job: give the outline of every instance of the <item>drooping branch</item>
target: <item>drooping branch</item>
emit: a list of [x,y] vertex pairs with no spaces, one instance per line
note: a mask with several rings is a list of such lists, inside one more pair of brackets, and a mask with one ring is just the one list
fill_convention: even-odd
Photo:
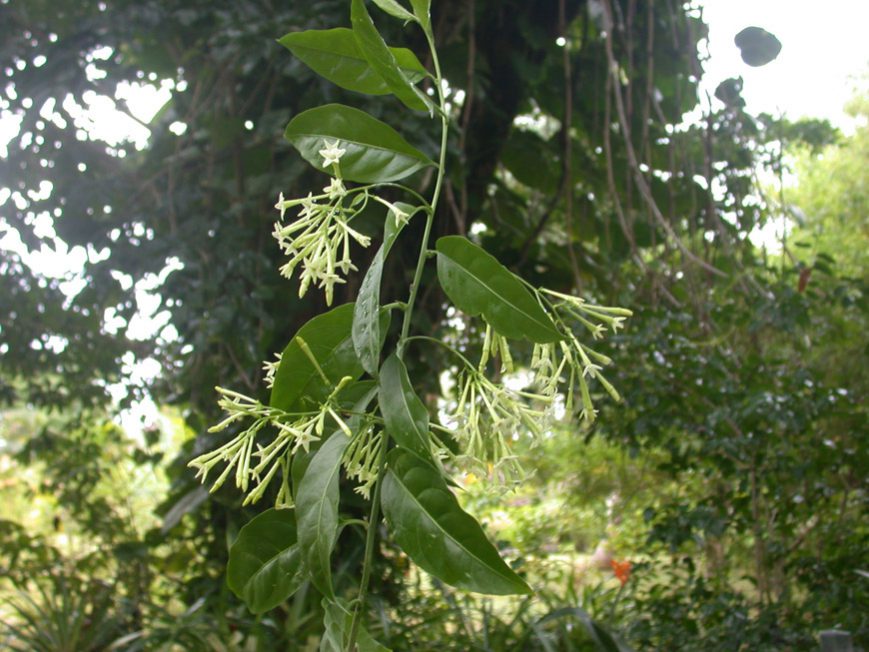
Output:
[[699,266],[709,272],[721,276],[726,276],[722,272],[690,251],[681,241],[678,236],[662,214],[655,201],[650,188],[641,170],[631,139],[624,101],[620,89],[619,66],[613,52],[613,26],[612,9],[610,0],[603,0],[602,4],[604,9],[604,25],[606,33],[605,46],[608,63],[608,71],[612,81],[615,104],[625,146],[625,150],[635,183],[640,193],[650,209],[656,221],[674,243],[686,259]]

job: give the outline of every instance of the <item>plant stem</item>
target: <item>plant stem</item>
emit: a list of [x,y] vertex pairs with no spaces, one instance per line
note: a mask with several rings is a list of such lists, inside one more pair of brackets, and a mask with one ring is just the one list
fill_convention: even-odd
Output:
[[405,349],[412,319],[413,308],[415,304],[428,251],[428,243],[434,219],[437,209],[445,172],[448,132],[448,121],[445,98],[443,92],[441,71],[434,41],[430,34],[426,34],[432,56],[433,64],[435,68],[435,81],[441,112],[441,121],[442,131],[438,173],[431,203],[431,209],[427,216],[414,276],[397,346],[397,355],[401,360]]
[[[417,262],[408,300],[404,307],[404,315],[400,334],[396,349],[397,358],[402,358],[408,341],[413,310],[418,293],[425,264],[429,254],[428,243],[444,180],[448,134],[448,120],[442,84],[442,76],[433,36],[425,29],[435,71],[435,81],[441,113],[441,143],[437,177],[430,208],[426,215],[426,221]],[[347,652],[355,652],[357,639],[362,619],[364,615],[380,513],[380,495],[385,469],[386,452],[389,444],[389,435],[384,431],[381,447],[378,472],[373,496],[364,554],[362,575],[357,603],[346,648]]]

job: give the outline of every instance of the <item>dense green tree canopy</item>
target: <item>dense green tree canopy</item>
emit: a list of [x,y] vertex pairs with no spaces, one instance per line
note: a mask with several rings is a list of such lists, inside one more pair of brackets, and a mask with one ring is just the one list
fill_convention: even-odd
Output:
[[[639,649],[802,649],[818,629],[843,623],[865,640],[867,624],[850,606],[865,602],[866,496],[866,382],[861,373],[866,350],[866,129],[830,145],[830,130],[817,122],[791,125],[745,113],[738,70],[709,98],[697,97],[702,68],[697,46],[707,33],[699,10],[676,2],[629,0],[436,0],[431,9],[451,110],[446,181],[432,236],[466,235],[532,283],[634,309],[634,325],[604,351],[618,362],[613,382],[626,401],[602,407],[601,425],[564,428],[540,450],[518,451],[541,470],[521,488],[516,522],[537,524],[512,539],[532,548],[559,545],[593,549],[595,542],[540,522],[545,498],[558,488],[581,524],[595,510],[596,531],[636,554],[634,575],[643,578],[631,595],[586,595],[581,604],[612,620]],[[281,252],[270,236],[278,193],[294,198],[325,184],[282,136],[290,119],[315,106],[339,102],[361,108],[393,127],[430,158],[438,153],[438,129],[423,113],[411,119],[396,98],[373,98],[327,84],[277,40],[289,33],[351,25],[347,0],[282,3],[271,0],[7,0],[0,3],[0,54],[4,78],[0,109],[19,126],[0,162],[0,229],[16,231],[26,250],[77,248],[84,263],[73,279],[49,278],[8,248],[0,251],[0,401],[41,416],[25,420],[13,442],[20,462],[42,460],[45,490],[55,493],[88,535],[113,547],[109,562],[95,555],[76,572],[107,579],[125,608],[109,610],[106,594],[81,590],[94,614],[112,611],[111,634],[196,649],[241,648],[245,639],[295,643],[316,632],[317,599],[304,592],[256,622],[227,589],[222,574],[228,543],[261,508],[247,506],[227,487],[208,500],[185,463],[215,445],[206,429],[219,419],[213,387],[232,387],[265,400],[262,367],[306,321],[326,308],[321,293],[300,298],[279,272]],[[378,598],[385,623],[402,603],[409,617],[393,626],[390,645],[399,650],[423,641],[443,649],[444,631],[464,631],[454,649],[468,649],[479,621],[498,623],[487,649],[546,649],[578,635],[560,620],[588,614],[558,610],[581,602],[577,594],[544,594],[521,604],[512,624],[496,609],[468,622],[454,594],[437,585],[437,600],[406,575],[406,560],[386,544]],[[145,145],[101,140],[85,109],[108,98],[135,123],[139,108],[116,96],[137,85],[165,88],[171,97],[148,123]],[[122,465],[166,471],[172,485],[158,511],[162,525],[124,522],[123,489],[106,489],[105,465]],[[109,387],[119,382],[128,390],[121,406],[145,395],[181,414],[174,443],[156,427],[128,445],[110,420]],[[423,279],[417,330],[478,350],[483,334],[447,313],[432,268]],[[400,298],[409,285],[422,225],[412,221],[393,247],[383,279],[382,302]],[[21,586],[63,553],[4,520],[0,554],[30,549],[14,579]],[[778,258],[756,249],[748,234],[781,211],[805,217]],[[436,406],[440,353],[411,347],[405,361],[428,407]],[[756,184],[758,164],[780,173],[790,151],[797,152],[798,187],[778,197]],[[373,19],[392,45],[407,47],[428,67],[424,38],[371,7]],[[144,286],[158,296],[166,328],[143,338],[132,328]],[[338,581],[359,564],[362,542],[349,527],[339,540]],[[357,296],[362,278],[352,275],[336,289],[336,306]],[[160,363],[157,379],[143,382],[136,371],[146,359]],[[434,176],[424,167],[411,178],[430,192]],[[383,215],[372,213],[362,227],[375,238]],[[483,490],[468,499],[482,512],[493,507]],[[367,266],[378,247],[353,252]],[[430,617],[445,629],[409,627]]]

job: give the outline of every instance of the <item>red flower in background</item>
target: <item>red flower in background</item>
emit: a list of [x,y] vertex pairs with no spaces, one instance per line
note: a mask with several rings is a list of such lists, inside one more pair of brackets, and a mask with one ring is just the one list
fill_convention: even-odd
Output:
[[630,576],[631,564],[630,560],[620,561],[613,559],[609,562],[616,577],[623,587],[626,584]]

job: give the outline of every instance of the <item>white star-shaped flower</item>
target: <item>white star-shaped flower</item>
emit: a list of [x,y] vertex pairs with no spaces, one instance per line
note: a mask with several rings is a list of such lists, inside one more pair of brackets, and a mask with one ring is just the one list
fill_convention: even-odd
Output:
[[[330,182],[329,186],[323,188],[323,192],[327,194],[330,200],[332,200],[343,197],[346,193],[346,189],[340,179],[332,178]],[[338,150],[343,153],[344,150]],[[322,150],[320,153],[323,154]]]
[[280,192],[277,204],[275,205],[275,209],[280,210],[280,217],[282,221],[287,207],[287,203],[284,198],[283,192]]
[[391,211],[395,219],[397,225],[402,226],[406,225],[409,219],[409,214],[403,211],[395,205],[391,205]]
[[319,150],[318,152],[323,158],[323,167],[328,167],[334,164],[338,164],[341,157],[346,153],[346,149],[339,148],[340,140],[336,140],[331,143],[327,140],[324,140],[324,149]]

